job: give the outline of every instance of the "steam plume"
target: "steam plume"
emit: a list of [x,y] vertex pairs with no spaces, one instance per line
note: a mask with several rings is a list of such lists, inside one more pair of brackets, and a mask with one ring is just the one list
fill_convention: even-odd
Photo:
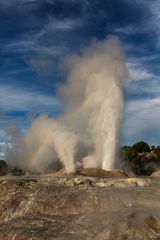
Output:
[[84,167],[95,167],[102,168],[106,170],[111,170],[115,167],[116,152],[119,136],[119,129],[122,118],[123,110],[123,98],[122,89],[127,79],[127,72],[122,51],[118,39],[114,37],[102,42],[94,42],[90,47],[86,49],[79,55],[70,56],[67,60],[65,66],[68,72],[67,83],[58,89],[58,93],[66,105],[64,114],[60,118],[56,120],[43,116],[34,121],[29,131],[26,136],[22,137],[21,141],[15,142],[12,152],[9,154],[10,158],[8,162],[26,169],[41,172],[45,170],[49,164],[60,161],[65,168],[66,172],[74,172],[77,166],[81,165]]

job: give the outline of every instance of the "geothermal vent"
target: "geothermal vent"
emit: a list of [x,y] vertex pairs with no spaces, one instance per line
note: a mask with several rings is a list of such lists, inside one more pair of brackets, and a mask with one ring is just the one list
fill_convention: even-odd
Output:
[[12,149],[8,155],[8,164],[12,166],[31,171],[43,172],[52,164],[56,166],[59,163],[64,166],[67,173],[76,171],[76,167],[90,168],[95,167],[110,170],[114,168],[116,151],[119,137],[119,130],[123,112],[123,97],[122,88],[127,79],[127,72],[123,54],[118,38],[112,37],[104,41],[92,43],[90,47],[82,51],[80,55],[73,55],[67,58],[65,65],[68,75],[66,83],[57,89],[57,94],[65,104],[65,112],[57,119],[49,118],[46,116],[39,117],[33,122],[31,127],[26,135],[22,137],[15,137]]

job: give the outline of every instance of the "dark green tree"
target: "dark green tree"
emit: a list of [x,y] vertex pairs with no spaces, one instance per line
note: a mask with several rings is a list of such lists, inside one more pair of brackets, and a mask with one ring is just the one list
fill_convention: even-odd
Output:
[[139,153],[148,152],[150,152],[150,148],[148,144],[145,142],[141,141],[136,143],[131,147],[134,149]]

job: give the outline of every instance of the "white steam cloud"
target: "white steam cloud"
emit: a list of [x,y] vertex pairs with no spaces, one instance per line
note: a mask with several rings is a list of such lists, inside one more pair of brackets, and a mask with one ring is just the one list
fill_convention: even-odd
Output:
[[94,167],[110,170],[115,167],[116,151],[119,138],[119,129],[123,113],[123,96],[122,89],[127,80],[128,76],[123,53],[118,38],[112,37],[102,42],[94,42],[90,47],[86,49],[78,56],[70,56],[67,60],[65,66],[68,71],[67,83],[58,89],[58,93],[66,105],[66,110],[62,116],[58,119],[53,119],[43,116],[35,120],[27,134],[23,137],[19,137],[15,139],[12,150],[8,156],[8,162],[11,166],[20,168],[31,171],[42,172],[46,170],[50,165],[55,164],[55,167],[59,162],[64,166],[67,173],[71,172],[75,172],[77,167],[81,166],[85,168]]

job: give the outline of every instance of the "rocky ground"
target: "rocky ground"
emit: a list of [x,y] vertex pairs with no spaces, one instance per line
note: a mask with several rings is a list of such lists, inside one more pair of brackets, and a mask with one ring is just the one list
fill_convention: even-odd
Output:
[[[0,240],[7,240],[73,240],[145,240],[152,239],[160,240],[160,183],[159,178],[155,177],[139,178],[129,178],[121,172],[121,176],[119,178],[106,178],[104,171],[102,176],[96,176],[95,170],[90,169],[82,172],[74,176],[60,176],[61,174],[53,175],[53,174],[34,176],[0,176]],[[114,173],[110,173],[110,177],[113,177]]]

